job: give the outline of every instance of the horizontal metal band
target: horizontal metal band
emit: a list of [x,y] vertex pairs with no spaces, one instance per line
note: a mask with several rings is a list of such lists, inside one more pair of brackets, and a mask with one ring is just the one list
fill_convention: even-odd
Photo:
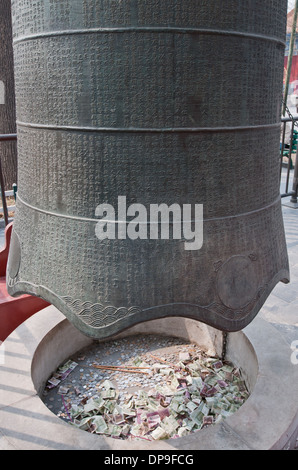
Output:
[[17,140],[17,134],[0,134],[0,142],[3,141],[12,141]]
[[25,36],[21,36],[15,39],[12,43],[16,44],[27,41],[43,38],[88,34],[113,33],[155,33],[188,34],[228,36],[273,42],[285,46],[285,41],[279,38],[260,34],[248,33],[240,31],[220,30],[202,28],[164,27],[157,27],[150,26],[146,27],[107,27],[84,29],[75,29],[59,31],[46,31]]
[[243,131],[268,129],[280,127],[281,123],[266,124],[250,126],[220,127],[184,127],[162,128],[156,128],[120,127],[119,128],[113,127],[88,127],[56,125],[52,125],[32,123],[17,121],[17,126],[35,129],[41,129],[58,131],[79,132],[111,133],[184,133],[203,133],[214,132],[212,133]]
[[[24,201],[17,192],[17,201],[30,209],[49,216],[57,217],[79,221],[86,222],[97,223],[102,219],[98,218],[91,218],[58,213],[52,211],[48,211],[32,205]],[[240,217],[244,217],[258,213],[268,209],[280,203],[281,199],[280,194],[274,201],[263,207],[242,213],[237,214],[218,217],[208,218],[202,218],[203,223],[223,220],[230,219],[234,219]],[[111,221],[104,219],[105,222],[112,222],[116,224],[127,224],[131,221],[119,221],[115,220]],[[191,220],[191,222],[195,222],[195,220]],[[189,222],[188,220],[184,222]]]

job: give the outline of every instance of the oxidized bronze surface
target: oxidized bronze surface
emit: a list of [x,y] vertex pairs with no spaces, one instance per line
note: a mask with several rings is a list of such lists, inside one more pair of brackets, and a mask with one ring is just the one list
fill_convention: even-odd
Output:
[[[279,190],[279,135],[287,1],[283,0],[222,1],[218,0],[35,0],[13,0],[13,21],[18,134],[19,176],[17,208],[7,274],[9,294],[30,293],[41,297],[58,307],[75,326],[88,335],[99,338],[107,337],[136,323],[160,317],[182,316],[195,318],[222,330],[231,331],[242,329],[253,319],[278,281],[288,281],[289,273]],[[170,239],[152,236],[150,219],[137,219],[136,205],[141,205],[148,213],[155,204],[194,210],[183,219],[189,228],[200,222],[203,230],[203,243],[193,246],[183,230],[179,239],[179,226],[169,224]],[[203,222],[193,213],[196,206],[203,205]],[[97,238],[104,230],[98,223],[104,215],[106,238]],[[112,207],[119,218],[113,229]],[[96,209],[106,203],[107,211]]]

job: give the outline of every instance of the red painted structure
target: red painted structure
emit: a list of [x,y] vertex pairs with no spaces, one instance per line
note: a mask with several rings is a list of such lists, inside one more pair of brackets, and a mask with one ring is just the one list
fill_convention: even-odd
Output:
[[42,299],[27,294],[14,298],[9,295],[6,288],[6,270],[12,227],[12,222],[5,228],[5,247],[0,253],[0,341],[4,341],[9,336],[11,332],[27,319],[35,313],[49,305],[50,304]]
[[[293,92],[296,94],[298,94],[298,85],[297,87],[298,79],[298,55],[293,55],[292,60],[291,71],[289,83],[292,84],[295,82],[293,88]],[[286,72],[288,60],[288,58],[289,57],[285,56],[284,67],[284,76],[286,76]]]
[[[297,36],[298,30],[298,26],[297,26],[292,59],[291,72],[289,80],[289,95],[294,95],[298,96],[298,34]],[[285,84],[286,77],[287,71],[287,67],[289,51],[291,36],[293,27],[294,9],[292,9],[287,16],[287,26],[286,43],[284,63],[284,86]],[[289,104],[296,106],[298,104],[297,99],[295,101]],[[298,112],[298,108],[296,113],[295,111],[295,116]],[[294,112],[293,108],[291,111]]]

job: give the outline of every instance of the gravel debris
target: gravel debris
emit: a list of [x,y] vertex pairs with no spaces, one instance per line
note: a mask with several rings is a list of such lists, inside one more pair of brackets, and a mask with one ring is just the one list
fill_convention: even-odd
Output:
[[82,430],[119,439],[138,440],[152,440],[182,437],[190,433],[196,432],[205,427],[219,422],[239,409],[249,395],[240,371],[232,364],[217,357],[210,357],[196,345],[179,338],[154,335],[137,335],[101,343],[95,341],[92,345],[74,355],[57,369],[48,380],[43,392],[42,398],[47,407],[60,418]]

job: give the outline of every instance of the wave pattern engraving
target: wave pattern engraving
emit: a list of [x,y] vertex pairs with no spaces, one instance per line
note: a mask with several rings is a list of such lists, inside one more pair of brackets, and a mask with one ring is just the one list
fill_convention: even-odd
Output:
[[14,278],[10,277],[9,273],[8,272],[7,270],[6,275],[6,280],[7,284],[9,287],[13,287],[18,281],[18,276],[17,276]]
[[117,307],[109,305],[105,305],[98,303],[93,304],[88,301],[83,302],[78,299],[73,300],[71,297],[67,296],[60,297],[70,309],[87,325],[91,326],[95,328],[102,328],[108,326],[121,320],[128,317],[142,313],[142,309],[134,306],[129,308],[123,307]]
[[267,283],[265,286],[259,287],[257,291],[255,296],[248,304],[241,308],[235,309],[230,308],[221,303],[217,302],[212,303],[207,307],[202,307],[208,309],[209,311],[221,316],[227,319],[235,320],[235,319],[239,320],[246,317],[249,313],[253,307],[256,302],[260,299],[268,287]]

